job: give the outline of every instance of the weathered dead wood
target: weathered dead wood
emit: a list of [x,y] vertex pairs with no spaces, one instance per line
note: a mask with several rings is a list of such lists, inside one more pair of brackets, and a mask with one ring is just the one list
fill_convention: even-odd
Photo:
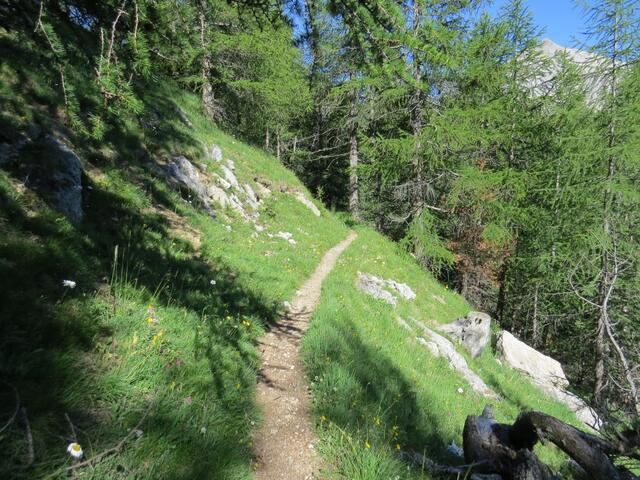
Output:
[[480,464],[473,470],[482,473],[498,473],[506,479],[521,480],[550,480],[556,478],[550,468],[539,460],[533,452],[533,447],[539,442],[550,441],[556,445],[577,463],[586,473],[589,478],[595,480],[622,480],[639,478],[621,466],[614,464],[613,458],[619,456],[638,458],[638,447],[637,436],[629,434],[622,434],[611,440],[598,437],[585,433],[549,415],[534,411],[521,413],[513,425],[500,424],[495,420],[490,406],[486,406],[481,416],[468,416],[465,424],[463,434],[465,461],[470,464]]
[[549,467],[540,461],[531,450],[536,441],[535,434],[527,436],[525,431],[520,439],[521,447],[514,445],[511,436],[512,426],[497,423],[489,406],[487,405],[480,416],[468,416],[465,424],[463,434],[463,444],[466,463],[475,463],[484,462],[475,470],[482,473],[498,473],[507,479],[522,480],[551,480],[555,478]]
[[578,463],[587,473],[589,477],[598,480],[615,480],[620,478],[618,470],[613,465],[610,459],[601,449],[596,447],[595,436],[590,439],[594,441],[587,441],[587,435],[551,416],[538,412],[526,412],[521,414],[511,428],[511,440],[516,446],[520,438],[535,438],[534,444],[538,441],[550,440]]

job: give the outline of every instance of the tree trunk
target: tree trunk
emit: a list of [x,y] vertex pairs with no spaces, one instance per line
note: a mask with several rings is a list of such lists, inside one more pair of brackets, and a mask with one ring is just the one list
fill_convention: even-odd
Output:
[[358,142],[357,138],[358,128],[356,116],[357,112],[357,92],[355,90],[352,92],[351,109],[350,113],[352,124],[349,141],[350,145],[349,156],[349,208],[350,212],[354,218],[359,218],[359,203],[358,180],[358,173],[357,171],[359,160]]
[[539,298],[539,284],[535,287],[534,298],[533,310],[532,341],[532,347],[537,348],[539,344],[540,331],[539,330],[538,308]]
[[358,152],[357,136],[353,132],[350,136],[350,142],[349,165],[350,165],[349,178],[350,193],[349,202],[349,208],[351,213],[354,218],[359,218],[359,203],[358,180],[357,168],[359,159]]
[[[411,199],[412,207],[418,209],[424,200],[422,195],[423,191],[422,183],[423,179],[422,170],[422,164],[420,156],[421,146],[421,142],[420,137],[422,133],[423,121],[422,91],[420,90],[419,85],[422,80],[421,62],[416,58],[416,53],[415,49],[412,53],[412,75],[414,83],[413,90],[409,99],[410,119],[411,126],[414,142],[412,163],[414,172],[414,185],[412,190]],[[419,34],[420,22],[420,0],[413,0],[411,16],[412,18],[412,30],[413,36],[417,38]]]
[[[603,402],[605,383],[606,331],[608,316],[608,303],[615,281],[611,274],[611,259],[607,244],[601,248],[601,280],[599,288],[600,311],[597,320],[595,354],[596,363],[595,367],[594,398],[596,405],[601,406]],[[613,196],[611,186],[616,170],[616,156],[610,153],[607,161],[607,170],[603,200],[602,223],[603,232],[605,239],[612,239],[611,211],[613,206]],[[610,152],[616,146],[616,139],[614,115],[615,103],[617,92],[617,25],[616,21],[613,33],[613,49],[612,68],[610,72],[610,93],[612,101],[609,120],[607,145]]]
[[465,463],[472,464],[473,472],[502,475],[505,479],[524,480],[551,480],[556,478],[548,466],[541,462],[533,452],[535,444],[547,440],[552,442],[580,465],[590,479],[599,480],[638,479],[622,466],[615,466],[609,456],[634,456],[637,448],[637,436],[622,434],[613,442],[587,434],[551,416],[535,411],[521,413],[512,425],[501,424],[497,423],[489,406],[486,406],[481,416],[469,416],[466,420],[463,433]]
[[280,160],[281,154],[281,148],[280,135],[279,131],[276,135],[276,156],[278,160]]
[[215,98],[213,88],[209,78],[212,68],[212,61],[211,56],[206,47],[205,39],[206,33],[206,23],[205,12],[206,6],[204,1],[201,1],[200,6],[200,38],[202,53],[202,63],[201,67],[202,83],[202,101],[205,114],[213,121],[216,117],[216,111]]

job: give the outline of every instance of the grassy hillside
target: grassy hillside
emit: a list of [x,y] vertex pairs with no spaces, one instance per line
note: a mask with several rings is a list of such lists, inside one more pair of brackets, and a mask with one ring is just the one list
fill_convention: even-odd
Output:
[[[511,423],[522,408],[540,410],[577,425],[575,417],[563,406],[549,400],[518,373],[497,363],[488,348],[476,361],[467,357],[468,363],[505,401],[489,402],[471,390],[465,380],[449,368],[445,360],[434,357],[397,323],[396,317],[415,318],[428,325],[451,322],[471,309],[462,298],[438,283],[421,269],[412,258],[387,239],[367,228],[358,228],[359,238],[341,258],[325,284],[322,298],[304,342],[304,355],[313,393],[316,420],[321,437],[320,447],[325,457],[335,469],[339,478],[369,480],[384,478],[425,478],[420,468],[409,468],[398,456],[399,451],[414,451],[445,463],[453,461],[444,450],[453,441],[461,447],[463,426],[467,415],[479,415],[486,403],[493,403],[497,420]],[[364,294],[356,288],[357,271],[409,284],[418,297],[412,301],[400,301],[397,308]],[[562,454],[554,448],[545,446],[540,453],[542,458],[558,468],[562,463]]]
[[[84,142],[67,130],[70,145],[82,160],[85,173],[83,192],[84,221],[76,228],[24,184],[27,173],[37,166],[44,151],[37,141],[21,152],[19,159],[0,172],[0,363],[2,423],[11,417],[16,406],[15,391],[25,408],[0,435],[4,453],[0,462],[1,478],[67,478],[71,463],[66,444],[77,439],[90,463],[82,469],[83,478],[250,478],[251,434],[260,418],[252,402],[258,359],[255,341],[314,268],[325,251],[346,236],[347,228],[324,210],[320,218],[284,190],[298,189],[310,197],[298,180],[271,157],[216,130],[200,113],[199,99],[169,85],[159,84],[146,94],[146,120],[154,126],[143,130],[136,121],[122,126],[100,143]],[[225,160],[235,160],[237,178],[256,187],[255,178],[266,179],[272,193],[260,205],[260,223],[267,229],[262,233],[231,210],[220,210],[214,219],[166,184],[153,167],[156,160],[182,154],[205,170],[220,168],[203,153],[213,142],[221,148]],[[17,71],[5,64],[2,79],[4,141],[13,140],[33,122],[44,131],[60,129],[56,116],[47,114],[48,91],[46,81],[21,90]],[[281,231],[292,232],[297,245],[269,235]],[[176,111],[179,105],[194,126],[186,126]],[[76,282],[76,288],[64,288],[63,279]]]
[[[62,131],[83,163],[83,222],[75,227],[46,203],[29,185],[29,175],[40,167],[47,152],[39,139],[32,142],[0,172],[0,441],[0,477],[5,478],[67,478],[73,463],[65,449],[72,440],[80,443],[85,451],[82,478],[197,478],[242,479],[251,477],[251,435],[260,419],[253,400],[258,364],[256,341],[315,267],[325,251],[348,235],[344,222],[323,208],[319,218],[289,193],[293,188],[311,197],[294,175],[271,157],[219,131],[200,114],[200,99],[164,82],[147,86],[144,113],[137,118],[127,116],[98,142],[63,128],[66,120],[52,71],[43,76],[28,55],[7,55],[0,71],[1,142],[13,143],[34,126],[41,132]],[[408,469],[397,451],[412,450],[443,459],[443,446],[460,438],[465,415],[479,413],[485,402],[440,360],[433,358],[396,324],[396,315],[432,323],[449,322],[470,309],[462,299],[433,280],[392,243],[366,227],[357,227],[360,237],[346,252],[324,287],[322,299],[305,342],[304,353],[314,401],[315,417],[328,470],[346,479],[421,478],[420,469]],[[238,178],[258,190],[261,181],[271,190],[260,204],[260,231],[232,210],[219,209],[213,218],[158,175],[157,163],[182,154],[204,172],[219,171],[220,165],[205,154],[213,143],[221,148],[224,159],[234,161]],[[567,410],[548,401],[519,375],[499,366],[489,352],[469,364],[506,400],[495,407],[499,420],[512,420],[520,408],[536,408],[572,421]],[[359,292],[355,286],[357,270],[408,283],[419,296],[394,309]],[[16,46],[16,39],[0,38],[0,51],[6,53]],[[273,235],[281,231],[293,233],[295,245]],[[559,466],[560,455],[548,449],[543,456]],[[75,281],[76,288],[63,287],[63,280]],[[182,119],[178,106],[192,125]]]

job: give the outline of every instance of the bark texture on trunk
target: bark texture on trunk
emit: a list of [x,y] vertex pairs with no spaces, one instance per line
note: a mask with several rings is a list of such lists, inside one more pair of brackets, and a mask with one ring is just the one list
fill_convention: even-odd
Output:
[[205,38],[207,29],[205,11],[206,6],[204,0],[200,6],[200,40],[202,52],[202,64],[201,68],[202,84],[202,102],[205,113],[211,120],[215,120],[217,114],[216,110],[215,97],[212,84],[211,85],[210,77],[213,65],[211,55],[206,46]]
[[512,425],[497,423],[488,405],[480,416],[468,416],[465,424],[463,434],[465,462],[471,465],[475,473],[500,474],[503,478],[517,480],[551,480],[557,478],[548,466],[541,462],[533,452],[533,448],[537,443],[547,440],[555,444],[579,465],[590,479],[601,480],[635,479],[639,478],[621,466],[616,466],[612,458],[616,456],[636,457],[638,447],[638,435],[633,433],[619,434],[615,442],[585,433],[551,416],[539,412],[531,411],[521,413]]

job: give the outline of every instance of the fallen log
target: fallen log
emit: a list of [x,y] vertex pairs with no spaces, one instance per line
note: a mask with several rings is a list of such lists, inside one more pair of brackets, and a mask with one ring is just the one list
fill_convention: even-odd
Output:
[[555,444],[578,464],[592,480],[627,480],[639,478],[623,467],[615,465],[613,459],[617,456],[637,457],[637,444],[625,437],[625,441],[618,439],[614,442],[585,433],[549,415],[533,411],[521,413],[512,425],[501,424],[496,421],[490,406],[486,406],[480,416],[468,416],[465,424],[463,434],[463,443],[465,462],[469,464],[476,464],[474,472],[501,475],[507,480],[552,480],[557,478],[548,466],[539,460],[533,452],[533,447],[539,442],[549,441]]

